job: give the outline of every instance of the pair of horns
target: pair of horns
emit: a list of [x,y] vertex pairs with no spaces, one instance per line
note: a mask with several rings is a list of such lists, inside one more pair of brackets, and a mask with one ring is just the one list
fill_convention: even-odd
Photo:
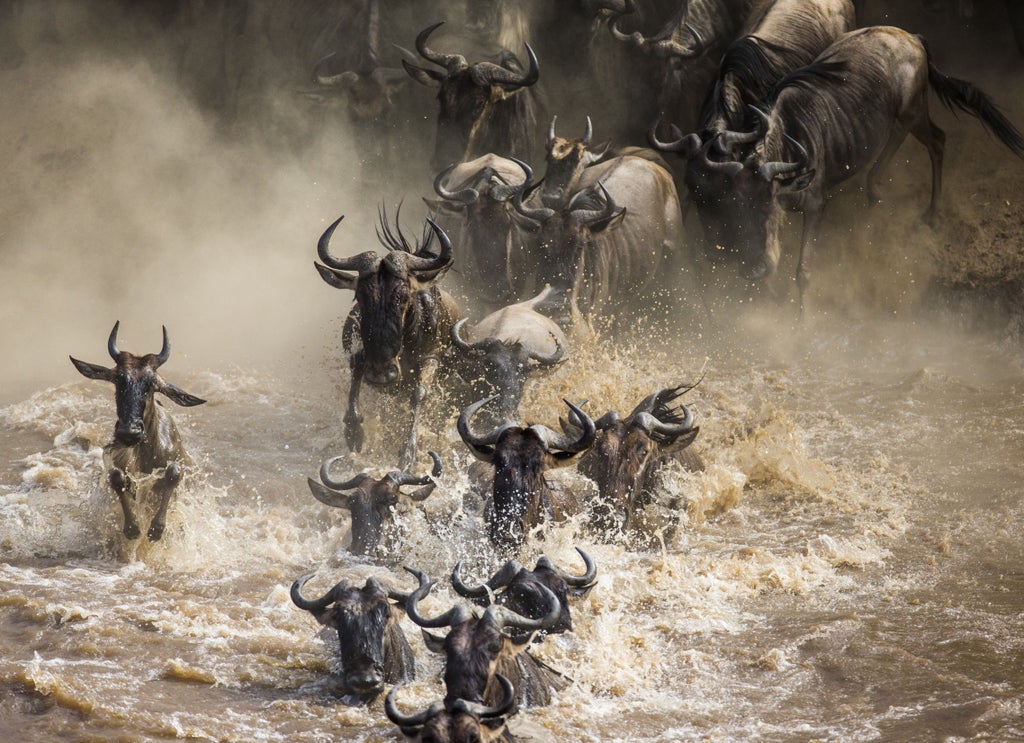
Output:
[[[117,336],[119,328],[119,321],[116,321],[108,338],[108,353],[115,362],[117,361],[121,352],[117,346]],[[158,367],[166,363],[169,358],[171,348],[166,327],[162,326],[163,341],[161,350],[157,356],[157,365]]]

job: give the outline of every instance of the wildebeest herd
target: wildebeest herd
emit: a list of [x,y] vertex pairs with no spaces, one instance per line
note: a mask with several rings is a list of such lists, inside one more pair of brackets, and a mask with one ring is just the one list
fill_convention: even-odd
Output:
[[[398,211],[379,210],[378,241],[383,248],[340,257],[331,249],[345,217],[335,217],[317,242],[315,268],[324,282],[355,295],[341,335],[352,375],[341,430],[348,452],[362,452],[367,437],[360,391],[365,383],[396,399],[407,425],[397,443],[397,468],[378,478],[369,472],[331,474],[345,455],[328,457],[308,487],[319,502],[351,512],[351,553],[370,559],[401,552],[392,525],[400,498],[422,501],[434,492],[444,464],[433,450],[431,474],[415,474],[425,402],[440,380],[472,399],[448,420],[478,462],[468,473],[481,498],[484,532],[505,566],[479,587],[467,584],[460,564],[453,566],[452,589],[468,600],[430,618],[419,609],[435,582],[419,569],[407,568],[418,584],[407,592],[369,578],[361,588],[344,578],[317,600],[302,595],[310,574],[292,583],[291,601],[339,634],[341,698],[367,704],[391,685],[383,710],[408,738],[426,741],[513,740],[504,721],[521,707],[545,704],[571,681],[528,652],[537,635],[571,630],[569,598],[594,587],[598,569],[582,548],[583,575],[568,572],[542,556],[531,572],[514,559],[530,533],[550,520],[584,515],[596,538],[632,532],[659,468],[672,458],[691,471],[703,466],[690,447],[699,434],[694,415],[678,398],[693,387],[669,382],[645,396],[626,417],[609,410],[596,417],[568,398],[557,428],[520,421],[519,409],[526,381],[572,355],[572,325],[603,320],[643,323],[629,313],[660,298],[670,323],[678,302],[702,302],[709,267],[730,260],[749,281],[765,280],[780,264],[784,210],[804,213],[796,278],[802,315],[806,315],[811,263],[829,190],[867,168],[867,199],[877,201],[880,173],[909,133],[927,148],[933,183],[926,220],[939,208],[945,136],[928,114],[928,88],[948,107],[972,114],[1015,154],[1024,157],[1024,138],[980,89],[936,69],[923,38],[894,27],[857,28],[852,0],[581,0],[561,3],[467,2],[465,29],[488,49],[471,56],[437,19],[423,17],[421,29],[399,53],[407,78],[438,89],[433,170],[423,174],[435,194],[420,194],[431,211],[418,240],[405,236]],[[140,537],[136,503],[149,489],[158,503],[146,536],[161,539],[170,500],[188,460],[176,428],[154,393],[187,407],[205,402],[164,381],[156,371],[170,358],[166,329],[161,352],[140,357],[118,349],[116,322],[107,343],[113,369],[71,359],[82,375],[114,383],[118,422],[104,458],[108,481],[123,506],[125,538]],[[367,127],[385,115],[399,82],[382,66],[379,35],[387,7],[358,1],[346,47],[363,50],[354,68],[344,69],[342,52],[323,57],[308,71],[320,86],[342,90]],[[414,654],[398,622],[403,614],[424,629],[447,629],[444,637],[423,632],[427,647],[445,655],[445,698],[412,715],[399,710],[395,690],[415,675]],[[550,484],[547,471],[572,464],[596,485],[598,496],[588,503]],[[559,137],[553,93],[567,91],[564,111],[588,111],[581,138]],[[606,127],[616,142],[593,142],[607,100],[619,102]],[[538,142],[545,142],[545,176],[534,174]],[[557,84],[544,95],[547,60]],[[452,267],[461,267],[459,281],[441,286]]]

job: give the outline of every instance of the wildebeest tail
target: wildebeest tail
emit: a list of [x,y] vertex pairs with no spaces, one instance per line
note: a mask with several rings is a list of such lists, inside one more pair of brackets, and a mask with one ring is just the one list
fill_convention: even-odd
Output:
[[971,83],[945,74],[938,70],[932,62],[923,38],[918,36],[928,55],[928,71],[929,83],[942,103],[951,110],[958,109],[974,116],[1005,145],[1020,157],[1024,157],[1024,136],[1000,111],[998,107],[988,95]]

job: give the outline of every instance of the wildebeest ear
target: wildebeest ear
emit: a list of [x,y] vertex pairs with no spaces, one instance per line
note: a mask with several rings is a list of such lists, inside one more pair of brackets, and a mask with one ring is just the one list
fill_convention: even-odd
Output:
[[595,234],[599,233],[610,228],[614,228],[620,224],[626,213],[627,209],[624,207],[616,211],[609,217],[590,224],[590,231]]
[[444,642],[445,638],[426,631],[427,630],[420,629],[426,646],[429,651],[438,654],[445,654]]
[[423,197],[423,202],[431,209],[439,213],[461,213],[467,205],[461,202],[436,199],[431,199]]
[[402,65],[408,75],[421,84],[429,86],[438,86],[446,78],[446,73],[431,69],[427,69],[416,66],[403,59]]
[[107,368],[102,366],[78,360],[73,357],[69,356],[71,361],[80,373],[88,378],[97,380],[114,382],[114,369]]
[[699,434],[700,427],[697,426],[678,437],[674,442],[667,447],[667,451],[672,452],[680,451],[692,444]]
[[306,478],[312,494],[318,501],[326,505],[333,507],[351,510],[351,500],[349,496],[343,494],[329,489],[322,484],[310,478]]
[[354,291],[358,278],[340,271],[336,271],[318,262],[314,261],[314,265],[324,281],[330,285],[336,288]]
[[169,383],[163,382],[158,390],[178,405],[188,407],[204,404],[206,400],[196,397]]
[[800,191],[806,189],[814,179],[816,171],[813,169],[803,173],[789,181],[783,181],[780,187],[793,191]]

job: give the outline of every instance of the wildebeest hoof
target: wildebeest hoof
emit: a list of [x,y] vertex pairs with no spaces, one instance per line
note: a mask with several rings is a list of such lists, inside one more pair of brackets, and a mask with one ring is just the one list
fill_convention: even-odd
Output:
[[126,523],[123,530],[123,533],[126,538],[132,540],[139,538],[141,532],[137,524],[133,523]]
[[350,420],[346,419],[344,425],[344,430],[346,442],[351,452],[361,452],[363,447],[364,439],[364,433],[361,420]]
[[160,540],[166,526],[162,523],[152,523],[147,533],[147,537],[149,541],[154,542]]

